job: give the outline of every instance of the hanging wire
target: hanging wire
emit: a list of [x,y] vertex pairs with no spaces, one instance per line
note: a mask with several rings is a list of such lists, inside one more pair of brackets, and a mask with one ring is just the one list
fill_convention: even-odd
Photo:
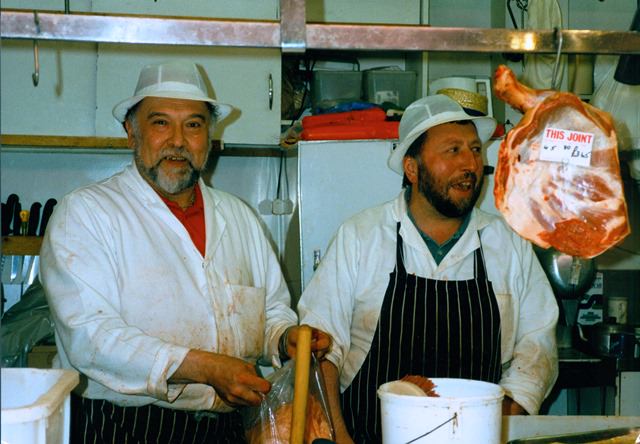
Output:
[[[285,154],[284,150],[281,150],[280,153],[279,168],[277,185],[276,192],[276,199],[285,200],[289,198],[289,186],[288,173],[286,167],[285,158]],[[281,188],[283,171],[284,169],[284,186]]]
[[563,37],[561,29],[555,26],[554,31],[554,39],[556,47],[556,55],[555,62],[553,67],[552,76],[552,83],[551,87],[554,91],[559,89],[559,67],[561,56],[563,41]]

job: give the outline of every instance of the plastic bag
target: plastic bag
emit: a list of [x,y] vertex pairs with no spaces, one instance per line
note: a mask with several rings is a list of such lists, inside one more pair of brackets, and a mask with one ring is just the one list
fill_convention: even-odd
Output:
[[0,335],[2,346],[1,367],[26,367],[28,354],[35,345],[48,342],[53,344],[54,338],[54,326],[43,288],[37,277],[33,283],[22,296],[20,301],[14,305],[4,314],[0,328]]
[[[249,444],[288,444],[290,439],[295,372],[295,360],[289,360],[286,364],[265,378],[271,382],[272,387],[259,406],[244,409],[242,413],[246,438]],[[317,362],[313,358],[310,370],[310,374],[304,442],[310,444],[316,439],[321,438],[333,440],[334,435],[333,428],[331,424],[329,410],[321,374]]]

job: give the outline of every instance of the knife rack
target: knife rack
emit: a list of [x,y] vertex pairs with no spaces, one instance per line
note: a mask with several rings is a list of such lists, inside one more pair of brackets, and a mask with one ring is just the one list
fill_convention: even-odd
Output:
[[2,236],[2,256],[32,256],[39,255],[43,237],[37,236]]

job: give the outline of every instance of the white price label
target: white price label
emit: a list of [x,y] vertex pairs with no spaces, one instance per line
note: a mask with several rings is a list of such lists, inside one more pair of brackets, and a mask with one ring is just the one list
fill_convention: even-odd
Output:
[[594,140],[594,134],[557,128],[547,127],[544,131],[542,144],[539,159],[567,164],[582,166],[590,166],[592,149]]

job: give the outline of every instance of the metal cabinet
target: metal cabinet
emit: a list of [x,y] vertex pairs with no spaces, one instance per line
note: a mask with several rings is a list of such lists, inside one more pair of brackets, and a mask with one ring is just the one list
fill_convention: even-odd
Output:
[[0,86],[2,94],[0,117],[3,134],[59,135],[90,136],[95,135],[95,93],[96,45],[91,43],[51,42],[39,42],[39,57],[40,71],[38,87],[33,86],[32,77],[34,70],[34,44],[30,41],[2,40],[2,59],[0,65]]
[[[280,109],[281,53],[278,49],[187,46],[127,45],[39,41],[38,48],[40,71],[40,81],[37,87],[32,84],[32,74],[34,70],[34,44],[30,41],[4,40],[1,69],[2,95],[2,130],[4,134],[25,134],[118,137],[124,136],[123,127],[111,116],[111,109],[119,101],[131,95],[136,84],[138,72],[144,64],[175,59],[190,59],[203,66],[209,77],[211,89],[218,100],[234,105],[238,110],[217,132],[216,137],[227,143],[240,144],[274,145],[279,143],[281,113]],[[69,3],[72,11],[124,14],[165,15],[276,20],[278,12],[276,0],[251,0],[235,2],[196,0],[185,3],[177,0],[158,2],[95,0]],[[61,11],[63,2],[45,2],[41,5],[7,1],[2,7],[33,7]]]

